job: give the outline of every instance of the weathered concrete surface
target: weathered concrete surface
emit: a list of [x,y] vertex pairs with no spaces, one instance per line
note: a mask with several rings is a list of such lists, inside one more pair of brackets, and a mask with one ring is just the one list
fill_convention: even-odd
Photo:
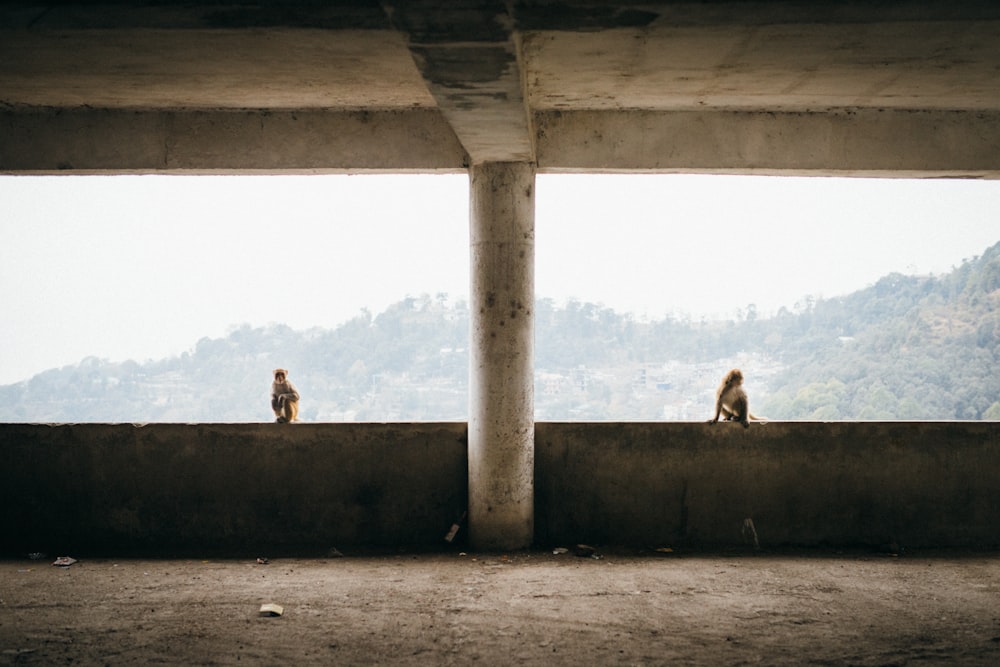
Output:
[[[260,553],[324,553],[330,547],[435,547],[466,506],[467,474],[465,424],[349,424],[83,425],[0,425],[0,555],[70,551],[76,554]],[[703,548],[743,546],[742,521],[752,518],[761,546],[873,546],[986,548],[1000,546],[1000,423],[958,422],[771,423],[764,425],[673,423],[542,423],[535,424],[535,544],[542,547],[590,544]],[[463,525],[458,544],[468,537]]]
[[812,545],[1000,546],[1000,423],[962,422],[784,422],[741,426],[734,423],[707,424],[653,423],[561,424],[539,423],[536,428],[536,541],[544,545],[572,542],[625,544],[718,546],[744,543],[743,521],[752,518],[761,546]]
[[749,2],[660,3],[656,20],[644,26],[584,31],[548,30],[526,31],[523,48],[531,83],[531,108],[541,110],[605,110],[627,114],[628,110],[692,110],[819,111],[838,108],[953,109],[996,110],[995,62],[1000,54],[1000,13],[993,3],[950,3],[953,13],[937,13],[944,3],[902,1],[876,3],[780,2]]
[[[313,6],[315,27],[217,28],[188,23],[181,16],[164,17],[164,25],[90,25],[93,15],[103,18],[127,11],[123,4],[74,11],[64,25],[48,25],[47,20],[70,8],[36,8],[46,16],[21,29],[0,22],[3,94],[9,102],[36,107],[144,109],[176,110],[191,109],[299,110],[304,109],[373,110],[434,108],[434,104],[399,34],[386,30],[333,29],[321,27],[323,7]],[[360,62],[378,63],[375,67],[358,67]],[[163,8],[147,8],[149,17]]]
[[530,547],[533,535],[534,407],[534,207],[535,171],[531,163],[491,163],[472,166],[470,198],[470,341],[469,444],[469,527],[472,544],[481,549],[506,549]]
[[394,26],[408,37],[409,49],[430,93],[469,154],[471,165],[492,162],[534,162],[533,145],[524,95],[525,84],[522,80],[513,20],[509,15],[509,3],[498,0],[488,0],[458,8],[442,4],[439,9],[423,3],[383,1]]
[[458,423],[409,425],[252,424],[230,425],[0,425],[0,516],[2,552],[52,550],[72,547],[79,552],[157,554],[196,551],[242,553],[297,551],[319,555],[331,547],[438,544],[466,506],[466,426]]
[[5,170],[17,173],[304,173],[385,171],[460,171],[467,158],[459,141],[438,110],[359,110],[334,113],[312,109],[264,111],[252,110],[164,110],[56,108],[4,109],[0,104],[0,160]]
[[[1000,557],[996,554],[831,554],[645,554],[606,552],[601,560],[548,553],[401,554],[370,558],[350,552],[338,559],[272,559],[269,565],[255,565],[253,556],[231,561],[200,557],[187,560],[82,559],[70,568],[53,567],[46,561],[0,561],[3,600],[0,618],[0,665],[318,665],[522,665],[536,667],[592,665],[766,665],[995,667],[1000,661],[997,597],[1000,593]],[[284,607],[282,618],[260,617],[257,610],[268,601]]]
[[[975,0],[811,1],[613,2],[570,0],[515,3],[493,0],[447,3],[358,0],[329,3],[136,0],[107,4],[0,2],[0,173],[169,171],[453,170],[484,162],[536,162],[540,171],[671,171],[898,176],[999,177],[1000,5]],[[129,113],[145,124],[177,120],[168,136],[171,144],[195,148],[171,160],[148,160],[149,144],[163,145],[162,130],[130,129]],[[358,129],[358,114],[373,113],[373,123]],[[288,113],[313,117],[311,122],[286,122]],[[82,112],[97,120],[93,125],[77,123]],[[259,121],[264,138],[252,132]]]
[[603,111],[562,112],[557,110],[537,113],[539,172],[638,171],[690,173],[714,173],[884,176],[891,177],[993,177],[1000,172],[1000,111],[913,110],[852,108],[799,111],[697,110],[613,112]]

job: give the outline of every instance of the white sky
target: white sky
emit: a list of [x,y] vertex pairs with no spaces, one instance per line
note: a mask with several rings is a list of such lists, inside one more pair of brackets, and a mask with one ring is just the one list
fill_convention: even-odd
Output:
[[[190,350],[200,338],[224,336],[234,325],[284,323],[296,328],[333,327],[367,309],[375,315],[407,295],[446,293],[465,299],[468,294],[468,180],[466,175],[384,175],[376,176],[113,176],[0,177],[0,385],[94,356],[116,361],[157,359]],[[833,297],[865,287],[890,272],[942,274],[1000,240],[1000,181],[898,180],[657,175],[539,175],[536,190],[536,292],[539,297],[597,302],[617,310],[658,319],[667,313],[728,318],[752,302],[764,316],[810,295]]]

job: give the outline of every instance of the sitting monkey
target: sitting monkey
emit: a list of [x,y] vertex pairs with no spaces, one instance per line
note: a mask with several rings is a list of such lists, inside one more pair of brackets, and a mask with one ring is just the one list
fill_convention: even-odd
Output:
[[293,383],[287,379],[288,370],[279,368],[273,371],[274,377],[271,390],[271,406],[277,418],[276,423],[286,423],[297,421],[299,394]]
[[749,412],[747,395],[742,386],[743,378],[742,372],[738,369],[732,369],[726,374],[717,390],[715,416],[708,423],[714,423],[718,421],[721,415],[725,421],[738,421],[748,428],[750,419],[758,420],[762,419]]

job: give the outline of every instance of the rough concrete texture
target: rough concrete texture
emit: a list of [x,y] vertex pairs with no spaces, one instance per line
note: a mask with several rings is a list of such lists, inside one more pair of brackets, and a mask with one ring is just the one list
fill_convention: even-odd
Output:
[[92,553],[244,553],[247,549],[322,554],[332,546],[437,544],[466,507],[466,428],[464,424],[382,425],[254,424],[233,425],[0,425],[0,525],[4,526],[0,553],[71,549]]
[[470,211],[471,282],[470,299],[469,510],[471,542],[478,548],[506,549],[530,547],[533,538],[534,346],[534,318],[531,305],[534,301],[534,167],[527,163],[504,163],[474,166],[471,170]]
[[657,111],[635,111],[629,114],[601,111],[581,111],[570,114],[561,111],[539,112],[534,119],[538,134],[537,152],[540,172],[632,171],[767,174],[854,175],[895,177],[976,176],[995,170],[1000,149],[1000,113],[992,111],[961,113],[953,111],[854,108],[818,111],[677,110],[668,113]]
[[[439,112],[434,109],[321,112],[314,110],[245,111],[228,109],[200,111],[35,108],[15,111],[0,106],[0,171],[76,173],[304,173],[390,171],[459,171],[467,158],[460,143]],[[42,168],[39,159],[50,161]]]
[[[445,548],[443,537],[467,504],[467,460],[464,424],[412,424],[20,425],[0,424],[0,554],[70,551],[80,554],[242,553],[266,549],[272,554],[322,555],[331,547]],[[841,423],[793,423],[756,424],[632,423],[536,423],[534,543],[542,548],[576,544],[710,548],[751,546],[743,522],[751,518],[761,547],[810,546],[897,548],[959,547],[980,549],[1000,546],[1000,423],[959,422]],[[465,544],[469,525],[462,524],[456,544]]]
[[[916,557],[883,554],[765,555],[604,554],[601,560],[549,553],[401,555],[329,559],[272,559],[268,565],[257,565],[253,557],[236,560],[82,560],[67,568],[52,567],[48,561],[0,561],[0,665],[263,665],[648,665],[995,665],[1000,663],[1000,559],[989,554]],[[282,617],[261,617],[258,610],[267,602],[282,606]]]
[[543,424],[536,425],[536,540],[544,546],[570,540],[611,544],[728,545],[753,543],[744,526],[749,518],[761,546],[791,545],[946,546],[990,547],[1000,545],[1000,424],[975,422],[789,422],[751,424],[748,430],[736,423],[700,424],[665,423]]
[[[1000,8],[977,0],[868,2],[814,1],[608,2],[585,0],[521,3],[493,1],[451,3],[350,0],[334,3],[134,1],[108,4],[0,2],[0,173],[163,171],[454,170],[485,162],[536,161],[540,170],[645,171],[688,170],[749,173],[903,175],[1000,176],[1000,85]],[[162,134],[183,150],[170,160],[148,159]],[[287,113],[309,113],[310,123],[285,122]],[[372,124],[360,129],[358,113],[375,113]],[[148,123],[171,123],[169,131],[145,128]],[[96,123],[80,125],[84,109]]]

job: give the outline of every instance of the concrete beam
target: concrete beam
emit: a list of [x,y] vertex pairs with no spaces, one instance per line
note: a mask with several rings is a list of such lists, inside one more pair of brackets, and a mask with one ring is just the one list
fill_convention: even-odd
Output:
[[421,171],[464,170],[469,159],[442,115],[435,109],[388,110],[194,110],[180,111],[76,108],[66,109],[13,107],[0,110],[0,173],[74,173],[229,172]]
[[[616,171],[763,173],[832,175],[1000,177],[1000,112],[857,109],[822,112],[678,111],[580,112],[548,111],[536,113],[539,172]],[[471,160],[442,114],[435,109],[352,111],[304,110],[298,111],[66,109],[12,107],[0,110],[0,173],[171,172],[231,172],[416,171],[463,170]]]
[[1000,178],[1000,111],[941,111],[858,108],[823,111],[782,112],[710,110],[636,111],[544,111],[535,113],[539,172],[606,171],[773,173],[809,175],[944,176]]
[[404,2],[383,4],[395,27],[407,36],[411,55],[437,105],[456,133],[470,157],[471,164],[494,162],[532,162],[534,158],[533,141],[526,104],[523,65],[514,31],[515,19],[509,12],[507,3],[496,0],[488,0],[476,3],[434,4]]

